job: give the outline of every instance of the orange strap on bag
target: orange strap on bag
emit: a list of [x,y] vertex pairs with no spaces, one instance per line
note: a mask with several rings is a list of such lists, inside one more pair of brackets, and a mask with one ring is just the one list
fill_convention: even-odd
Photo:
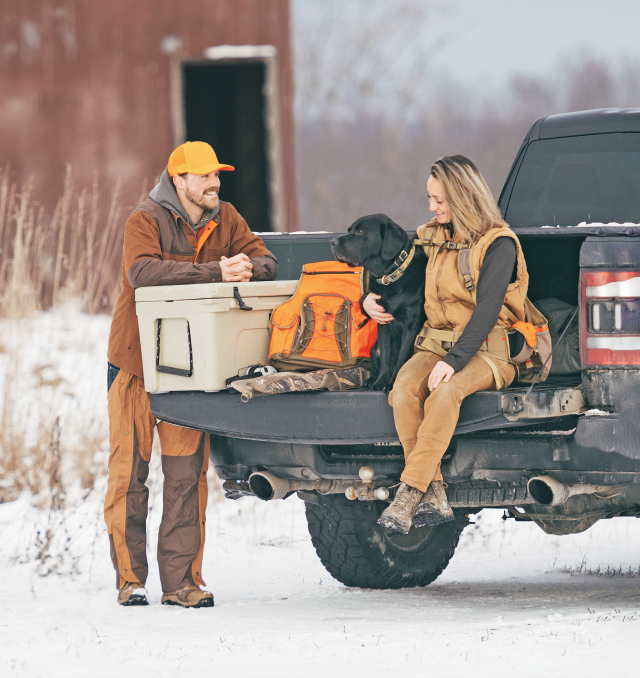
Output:
[[352,267],[340,262],[328,261],[305,265],[296,291],[291,299],[273,310],[270,322],[270,332],[269,363],[279,370],[304,371],[335,367],[369,366],[371,349],[375,343],[378,325],[363,314],[359,304],[363,291],[363,279],[364,271],[362,267]]

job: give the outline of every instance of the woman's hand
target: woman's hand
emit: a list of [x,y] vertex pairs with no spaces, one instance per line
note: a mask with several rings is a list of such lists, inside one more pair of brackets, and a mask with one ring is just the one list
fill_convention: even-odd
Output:
[[442,381],[448,382],[454,373],[454,369],[446,363],[439,361],[430,374],[428,381],[428,387],[430,391],[434,391]]
[[376,300],[381,298],[379,294],[369,293],[365,298],[362,304],[363,308],[373,320],[380,324],[386,324],[391,322],[395,319],[391,314],[387,313],[383,307],[376,302]]

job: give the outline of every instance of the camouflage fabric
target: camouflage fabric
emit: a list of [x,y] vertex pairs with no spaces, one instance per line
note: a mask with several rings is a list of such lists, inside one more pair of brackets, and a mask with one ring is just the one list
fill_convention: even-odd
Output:
[[360,367],[353,367],[341,369],[324,369],[306,373],[292,372],[281,372],[271,375],[232,382],[229,386],[241,392],[243,402],[248,402],[252,397],[266,395],[300,391],[322,390],[339,391],[361,388],[369,375],[368,371]]

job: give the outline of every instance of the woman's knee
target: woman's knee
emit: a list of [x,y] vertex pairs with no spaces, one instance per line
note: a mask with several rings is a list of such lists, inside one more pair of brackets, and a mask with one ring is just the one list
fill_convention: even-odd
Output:
[[431,408],[442,406],[447,407],[457,405],[458,407],[464,398],[464,395],[460,393],[460,389],[456,387],[456,383],[446,382],[441,382],[429,395],[424,404],[426,409],[427,405]]
[[504,386],[502,387],[507,387],[513,384],[516,376],[516,371],[515,366],[509,363],[505,363],[501,366],[501,370],[500,370],[503,381]]
[[400,370],[397,376],[392,390],[389,396],[389,401],[391,405],[398,404],[402,401],[417,399],[423,401],[427,393],[427,389],[426,385],[429,375],[435,364],[437,356],[427,352],[421,352],[415,354]]
[[426,382],[426,378],[421,381],[409,379],[400,381],[396,379],[392,390],[389,394],[388,403],[393,407],[404,407],[417,401],[423,403],[426,396],[425,390],[427,386],[422,384]]

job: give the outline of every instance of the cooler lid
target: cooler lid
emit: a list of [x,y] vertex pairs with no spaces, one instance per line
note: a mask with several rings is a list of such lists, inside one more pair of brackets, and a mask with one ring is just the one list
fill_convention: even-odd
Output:
[[135,289],[135,302],[189,300],[220,298],[230,298],[234,296],[234,288],[237,287],[242,297],[292,296],[294,293],[299,280],[282,280],[278,281],[260,281],[236,283],[211,283],[145,287]]

